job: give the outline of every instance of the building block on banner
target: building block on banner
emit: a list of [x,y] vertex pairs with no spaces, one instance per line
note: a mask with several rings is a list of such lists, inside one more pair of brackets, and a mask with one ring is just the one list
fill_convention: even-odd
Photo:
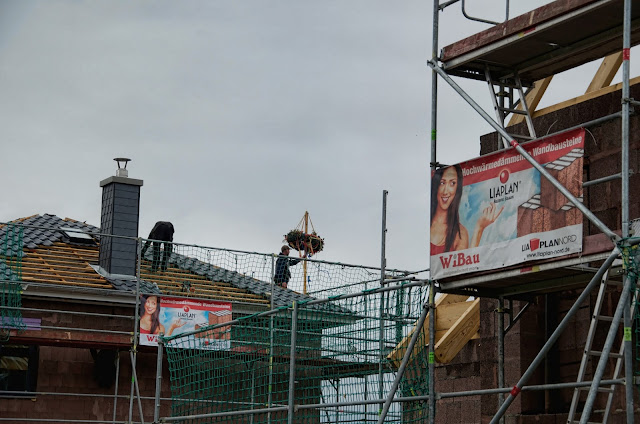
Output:
[[[549,163],[545,164],[546,170],[573,195],[577,197],[581,196],[582,192],[582,170],[583,166],[582,153],[583,149],[574,149],[566,155],[559,159]],[[569,201],[547,178],[541,177],[540,186],[540,195],[541,205],[554,210],[558,210]]]

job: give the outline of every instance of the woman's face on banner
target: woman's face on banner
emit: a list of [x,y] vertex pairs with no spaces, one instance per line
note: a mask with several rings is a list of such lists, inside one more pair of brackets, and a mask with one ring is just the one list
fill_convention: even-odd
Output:
[[448,209],[454,199],[458,183],[458,178],[457,173],[454,167],[448,167],[443,173],[438,189],[438,205],[441,209],[446,210]]
[[145,312],[150,315],[151,315],[156,311],[157,307],[157,297],[155,296],[151,296],[146,300],[145,305]]

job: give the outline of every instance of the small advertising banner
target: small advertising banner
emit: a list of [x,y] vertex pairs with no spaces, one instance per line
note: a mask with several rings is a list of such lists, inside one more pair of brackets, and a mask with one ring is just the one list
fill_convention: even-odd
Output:
[[[526,160],[513,148],[440,169],[432,173],[431,192],[430,249],[430,278],[443,278],[478,271],[496,269],[520,263],[577,253],[582,250],[582,213]],[[578,129],[521,146],[573,195],[582,200],[582,177],[585,129]]]
[[[140,345],[158,346],[158,334],[163,333],[167,337],[197,330],[205,327],[232,321],[232,308],[231,303],[200,300],[183,299],[167,297],[150,296],[142,297],[140,317]],[[190,336],[188,342],[181,341],[176,346],[192,347],[200,349],[223,350],[230,348],[230,334],[229,327],[222,327]]]

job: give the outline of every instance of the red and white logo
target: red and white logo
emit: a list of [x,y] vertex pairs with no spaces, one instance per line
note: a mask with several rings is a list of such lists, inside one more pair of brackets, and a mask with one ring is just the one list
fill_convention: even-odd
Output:
[[187,313],[191,310],[190,309],[189,307],[185,305],[183,308],[183,310],[186,314]]
[[503,169],[500,173],[499,175],[499,179],[502,184],[506,184],[507,180],[508,181],[510,174],[508,170],[507,169]]
[[540,246],[540,239],[538,238],[534,238],[530,240],[530,250],[533,251],[537,250]]

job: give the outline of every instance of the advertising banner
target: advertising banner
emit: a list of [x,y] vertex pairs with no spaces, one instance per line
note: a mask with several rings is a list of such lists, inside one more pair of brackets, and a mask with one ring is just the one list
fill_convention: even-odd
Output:
[[[432,173],[431,192],[430,249],[430,278],[443,278],[478,271],[496,269],[529,261],[551,258],[580,252],[582,248],[582,213],[526,160],[513,148],[440,169]],[[582,200],[582,177],[585,129],[578,129],[521,146],[573,195]]]
[[[200,300],[183,299],[168,297],[148,296],[141,299],[140,325],[140,345],[158,346],[158,334],[163,333],[168,337],[200,329],[209,326],[232,321],[232,303]],[[230,335],[229,326],[191,335],[188,342],[181,341],[176,346],[186,346],[200,349],[221,350],[230,349]]]

